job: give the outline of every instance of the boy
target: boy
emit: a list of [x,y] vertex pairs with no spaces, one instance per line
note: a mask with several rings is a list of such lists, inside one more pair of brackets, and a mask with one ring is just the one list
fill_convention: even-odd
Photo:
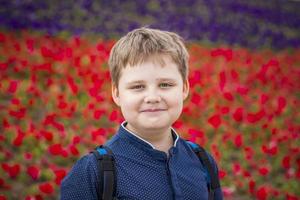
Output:
[[[112,150],[115,162],[116,176],[116,199],[144,200],[189,199],[193,200],[202,199],[208,199],[207,175],[203,166],[189,144],[181,138],[171,126],[179,117],[182,111],[183,101],[187,98],[189,90],[188,75],[188,53],[180,37],[174,33],[147,28],[141,28],[132,31],[118,41],[112,49],[109,60],[109,64],[112,81],[112,96],[115,103],[119,106],[126,121],[121,124],[119,130],[111,140],[105,145]],[[96,158],[90,153],[79,160],[62,182],[61,189],[61,199],[82,199],[91,200],[102,199],[98,188],[102,185]],[[222,194],[220,186],[214,193],[214,199],[222,199]],[[209,160],[213,163],[215,173],[217,173],[217,165],[210,155]]]

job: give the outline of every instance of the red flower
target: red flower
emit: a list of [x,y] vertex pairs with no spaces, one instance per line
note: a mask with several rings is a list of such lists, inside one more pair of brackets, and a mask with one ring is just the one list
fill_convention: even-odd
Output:
[[62,156],[65,158],[67,158],[69,154],[68,153],[65,149],[62,149],[61,153],[61,157]]
[[40,172],[39,168],[35,166],[29,166],[27,169],[27,174],[34,180],[38,179]]
[[221,112],[222,114],[226,114],[229,113],[230,109],[229,107],[225,106],[221,108]]
[[238,80],[239,79],[239,75],[237,71],[235,70],[231,70],[230,73],[231,71],[231,75],[234,80]]
[[6,129],[10,127],[10,125],[7,119],[5,117],[3,120],[3,124],[2,122],[4,128],[6,128]]
[[45,71],[49,73],[53,73],[52,64],[50,63],[43,63],[41,64],[40,64],[33,66],[33,71]]
[[67,108],[68,104],[64,101],[62,100],[61,99],[58,103],[57,107],[62,110]]
[[93,141],[96,140],[97,137],[100,136],[105,136],[107,133],[105,129],[101,128],[100,128],[96,130],[91,132],[92,139]]
[[57,129],[59,131],[63,132],[64,130],[64,125],[61,123],[57,122],[53,120],[51,124],[51,125]]
[[25,137],[25,133],[19,130],[18,131],[16,138],[13,140],[13,145],[18,147],[18,146],[22,145],[24,137]]
[[234,139],[234,143],[237,148],[241,147],[243,144],[243,140],[242,133],[241,135],[240,133],[236,135]]
[[211,51],[211,56],[214,57],[221,56],[225,57],[226,61],[228,62],[232,60],[233,58],[233,53],[232,49],[227,49],[219,48]]
[[53,139],[53,133],[48,131],[41,130],[40,133],[47,141],[52,141]]
[[223,179],[227,174],[226,175],[226,171],[222,170],[219,170],[219,175],[220,179]]
[[200,138],[204,137],[204,132],[200,130],[193,129],[189,128],[191,129],[188,129],[188,134],[192,136],[193,137],[200,137]]
[[286,200],[298,200],[300,199],[296,196],[289,194],[286,195]]
[[285,156],[282,160],[282,167],[286,169],[289,169],[291,166],[290,161],[291,163],[291,159],[290,156]]
[[241,86],[237,87],[236,91],[241,95],[247,95],[248,91],[249,93],[249,88],[248,88],[244,86]]
[[27,152],[25,152],[24,155],[24,159],[29,160],[33,159],[32,158],[32,154]]
[[9,86],[7,90],[7,92],[11,93],[15,93],[17,89],[18,85],[18,81],[11,81]]
[[99,88],[95,87],[93,87],[88,90],[91,97],[97,97],[97,96],[99,92]]
[[3,142],[5,140],[5,136],[1,135],[0,136],[0,142]]
[[19,105],[20,104],[20,100],[17,98],[12,98],[11,101],[11,103],[15,105]]
[[68,84],[70,88],[74,95],[75,93],[75,96],[78,92],[78,87],[75,83],[73,78],[72,77],[68,77],[67,80]]
[[68,47],[65,49],[65,54],[67,58],[71,58],[73,56],[73,52],[72,48]]
[[69,149],[72,154],[72,155],[77,156],[79,155],[79,152],[75,145],[71,145],[69,148]]
[[191,75],[189,79],[190,87],[192,88],[197,84],[201,84],[201,76],[202,76],[200,71],[196,70],[191,74]]
[[272,155],[276,155],[278,152],[278,148],[277,144],[269,148],[269,154]]
[[55,155],[60,155],[62,153],[63,149],[61,144],[54,144],[50,146],[49,146],[48,150],[50,154]]
[[268,101],[269,97],[268,95],[264,94],[262,94],[261,97],[261,104],[263,105],[264,104]]
[[259,188],[256,193],[256,196],[258,200],[266,200],[268,195],[268,193],[266,187],[263,187],[263,186]]
[[[1,194],[0,195],[0,200],[7,200],[6,196],[5,196]],[[1,39],[1,38],[0,37],[0,39]]]
[[256,113],[248,113],[247,118],[248,122],[253,123],[254,123],[261,120],[265,115],[265,113],[264,109],[262,109],[258,112]]
[[41,55],[44,57],[53,57],[53,52],[51,51],[52,50],[44,46],[42,46],[41,49]]
[[226,83],[226,78],[225,73],[223,70],[221,73],[220,71],[219,77],[220,81],[219,82],[220,89],[222,92],[224,88]]
[[243,108],[239,107],[240,108],[237,108],[233,114],[233,117],[235,121],[240,122],[243,120]]
[[24,117],[26,113],[26,109],[24,108],[20,108],[19,110],[15,111],[10,110],[9,112],[10,116],[14,117],[18,119],[20,119]]
[[266,167],[260,167],[259,169],[259,173],[263,176],[265,176],[269,173],[269,169]]
[[248,184],[249,186],[249,192],[252,194],[254,194],[255,190],[256,183],[254,182],[256,181],[250,180]]
[[60,124],[55,121],[55,119],[57,115],[58,114],[53,113],[55,114],[50,114],[46,116],[44,122],[42,123],[46,126],[47,125],[51,125],[58,129],[59,130],[63,131],[64,128],[63,125]]
[[229,92],[225,92],[223,95],[225,99],[227,99],[229,101],[233,101],[234,100],[233,95]]
[[1,33],[0,34],[0,41],[1,43],[5,42],[6,38],[5,34]]
[[221,124],[221,120],[220,115],[217,114],[212,116],[208,119],[209,124],[211,124],[214,128],[218,128]]
[[262,151],[267,154],[272,155],[276,155],[278,152],[278,147],[277,142],[272,141],[272,143],[271,141],[268,148],[266,145],[262,145]]
[[234,175],[239,175],[241,172],[241,167],[239,163],[233,163],[232,168]]
[[0,63],[0,69],[1,71],[5,71],[8,67],[8,64],[6,63]]
[[3,163],[2,166],[3,170],[6,171],[11,178],[15,178],[19,175],[21,168],[19,164],[17,164],[11,165],[11,166],[5,163]]
[[79,136],[74,136],[72,142],[74,145],[80,143],[81,139]]
[[99,109],[100,110],[95,110],[94,113],[94,118],[96,119],[100,119],[100,117],[104,115],[106,113],[105,110]]
[[57,169],[59,170],[54,170],[54,173],[56,177],[55,179],[55,183],[58,185],[60,185],[60,184],[62,180],[66,175],[67,174],[65,170],[63,169]]
[[287,103],[286,104],[286,99],[283,97],[279,97],[277,100],[277,105],[278,103],[277,108],[277,112],[279,113],[283,112],[282,111],[285,107]]
[[27,39],[26,42],[26,46],[27,48],[31,53],[34,49],[34,40],[32,39]]
[[4,186],[5,185],[5,181],[1,178],[0,179],[0,188]]
[[21,47],[19,43],[15,43],[14,46],[15,50],[18,52],[22,51],[21,50]]
[[245,147],[244,149],[245,153],[245,156],[247,160],[251,160],[253,158],[254,154],[254,150],[250,147]]
[[195,93],[192,93],[191,100],[191,102],[195,104],[195,105],[199,105],[201,102],[201,96],[197,93],[193,92]]
[[231,135],[233,135],[229,132],[225,133],[224,133],[222,137],[222,142],[226,143],[228,141],[231,139]]
[[53,186],[49,183],[44,183],[39,185],[39,190],[44,193],[47,194],[51,194],[55,191],[54,190]]
[[245,170],[244,172],[243,170],[243,176],[247,178],[250,177],[251,177],[251,173],[249,171]]
[[110,115],[109,118],[110,121],[116,121],[118,118],[118,111],[117,110],[113,110]]
[[174,122],[172,126],[177,129],[181,128],[183,126],[183,122],[179,120],[178,120]]

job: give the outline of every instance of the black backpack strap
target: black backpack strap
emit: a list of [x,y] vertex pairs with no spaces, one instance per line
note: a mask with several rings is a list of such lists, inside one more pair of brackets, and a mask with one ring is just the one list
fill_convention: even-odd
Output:
[[100,200],[111,200],[115,199],[115,195],[116,181],[115,162],[112,151],[107,147],[102,145],[98,147],[91,153],[93,153],[97,160],[97,165],[99,170],[100,184],[100,189],[99,194],[101,195]]
[[209,200],[213,200],[214,198],[214,193],[217,188],[220,188],[219,176],[218,175],[216,172],[217,172],[209,159],[208,155],[205,150],[204,148],[203,148],[199,145],[189,141],[187,141],[187,142],[196,154],[201,162],[207,170],[210,178],[210,182],[208,183],[209,195]]

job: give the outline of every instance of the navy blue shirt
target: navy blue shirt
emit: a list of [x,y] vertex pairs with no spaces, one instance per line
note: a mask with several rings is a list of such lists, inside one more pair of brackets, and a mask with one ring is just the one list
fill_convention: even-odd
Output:
[[[174,146],[169,149],[169,156],[164,152],[157,150],[148,142],[139,137],[125,128],[126,122],[120,126],[118,131],[106,145],[112,149],[115,158],[117,179],[116,195],[118,199],[123,200],[203,200],[208,199],[207,179],[209,178],[203,166],[196,155],[186,141],[180,138],[173,129]],[[100,183],[96,159],[93,154],[88,154],[79,159],[62,182],[61,187],[61,200],[98,200],[101,195],[98,194]],[[215,194],[215,200],[222,200],[222,192],[220,187]],[[209,157],[213,163],[217,172],[217,166],[213,158],[209,154]]]

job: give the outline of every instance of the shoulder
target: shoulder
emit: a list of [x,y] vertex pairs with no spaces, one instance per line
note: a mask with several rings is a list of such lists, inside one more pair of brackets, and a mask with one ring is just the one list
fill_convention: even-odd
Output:
[[208,181],[213,189],[214,191],[214,199],[222,200],[223,198],[222,190],[220,185],[218,168],[217,164],[215,160],[211,154],[204,149],[204,148],[197,144],[189,141],[185,141],[183,140],[189,147],[197,156],[201,163],[205,166],[207,173],[208,177]]
[[181,145],[185,147],[185,149],[186,149],[194,154],[198,155],[197,154],[197,152],[201,151],[205,153],[203,154],[206,155],[206,156],[209,160],[212,165],[217,169],[217,164],[215,160],[208,150],[207,150],[203,147],[196,143],[182,139],[180,137],[179,143],[180,141]]
[[119,143],[123,140],[118,136],[120,135],[116,134],[110,138],[105,144],[105,146],[106,146],[112,149],[116,147],[118,147]]
[[76,162],[72,168],[69,174],[70,174],[75,171],[77,172],[81,172],[79,174],[91,173],[95,172],[96,168],[96,166],[97,162],[95,157],[92,153],[88,153],[82,157],[77,161]]
[[61,184],[61,198],[62,200],[73,199],[97,199],[97,189],[99,186],[99,179],[97,171],[97,162],[95,157],[93,154],[89,153],[78,160],[74,165],[68,174],[63,180]]

